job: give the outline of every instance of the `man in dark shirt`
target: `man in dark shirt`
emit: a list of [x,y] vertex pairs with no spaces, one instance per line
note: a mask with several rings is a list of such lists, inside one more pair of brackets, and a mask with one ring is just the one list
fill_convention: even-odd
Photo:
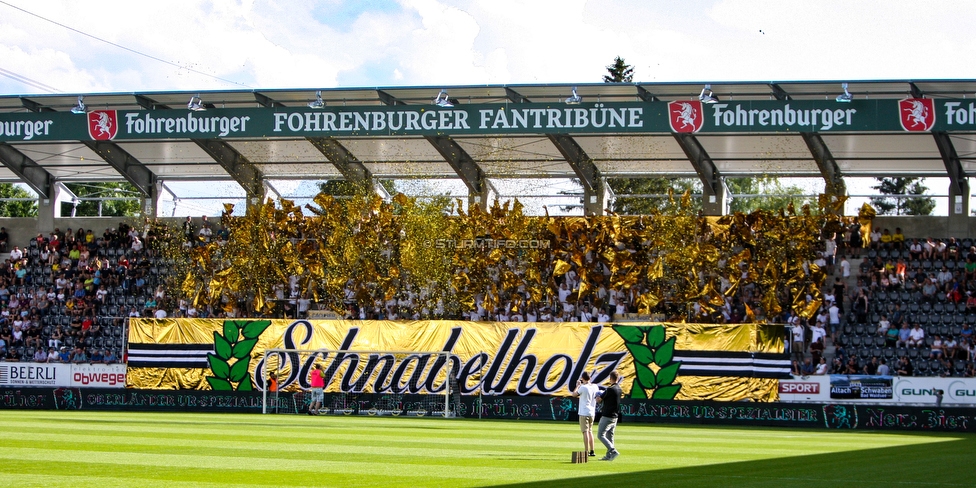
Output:
[[619,374],[615,371],[610,373],[609,379],[612,385],[608,386],[598,401],[602,402],[601,413],[602,417],[599,423],[598,438],[607,447],[607,453],[601,460],[611,461],[618,457],[619,453],[615,448],[614,440],[616,423],[620,414],[620,400],[622,393],[619,384]]

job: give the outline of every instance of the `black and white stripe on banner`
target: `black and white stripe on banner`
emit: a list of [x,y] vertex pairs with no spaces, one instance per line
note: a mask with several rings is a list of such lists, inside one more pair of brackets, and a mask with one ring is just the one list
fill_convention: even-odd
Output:
[[673,359],[681,363],[678,374],[688,376],[726,376],[791,379],[791,362],[789,356],[783,353],[760,353],[717,351],[698,351],[676,350]]
[[207,354],[214,351],[214,344],[163,344],[141,343],[128,343],[128,367],[165,368],[210,368],[207,359]]

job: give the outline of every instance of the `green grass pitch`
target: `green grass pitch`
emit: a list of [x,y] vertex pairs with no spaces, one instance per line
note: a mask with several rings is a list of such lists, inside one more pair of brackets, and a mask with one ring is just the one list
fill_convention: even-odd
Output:
[[581,449],[581,435],[573,422],[499,421],[454,419],[275,415],[18,411],[0,411],[0,487],[108,487],[359,486],[610,486],[695,487],[705,486],[826,487],[973,486],[976,437],[969,435],[925,434],[685,426],[625,423],[618,426],[618,448],[622,455],[615,461],[571,465],[571,451]]

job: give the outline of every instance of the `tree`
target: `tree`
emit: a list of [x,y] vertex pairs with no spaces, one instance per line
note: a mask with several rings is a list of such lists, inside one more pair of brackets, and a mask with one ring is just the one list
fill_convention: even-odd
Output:
[[[663,209],[668,203],[668,191],[672,189],[676,199],[687,190],[696,193],[701,192],[701,185],[699,181],[693,179],[667,178],[622,178],[608,179],[607,183],[617,196],[613,203],[612,209],[615,213],[625,215],[636,215],[649,214]],[[627,195],[662,195],[649,197],[627,197]],[[701,203],[700,199],[694,199],[694,205],[700,208]]]
[[[679,196],[689,189],[695,192],[700,191],[700,185],[695,180],[671,178],[651,177],[647,178],[615,178],[607,180],[607,184],[618,197],[614,201],[612,210],[617,214],[635,215],[646,214],[662,209],[668,202],[667,197],[626,197],[626,195],[667,195],[670,189]],[[603,82],[608,83],[632,82],[635,69],[620,56],[616,56],[612,64],[606,67],[608,74],[603,76]],[[702,203],[696,200],[697,206]]]
[[37,196],[27,191],[22,188],[9,183],[0,183],[0,199],[15,198],[30,198],[34,200],[30,201],[14,201],[0,200],[0,216],[5,217],[37,217]]
[[787,207],[792,201],[797,209],[807,203],[813,203],[806,199],[799,198],[803,193],[803,189],[797,186],[783,186],[777,178],[769,176],[758,177],[726,178],[725,182],[731,194],[758,195],[762,196],[743,198],[731,198],[730,207],[730,213],[738,212],[747,213],[757,210],[775,210]]
[[[652,178],[616,178],[607,180],[607,184],[614,193],[619,196],[614,201],[612,210],[619,214],[634,215],[647,214],[663,208],[668,202],[667,197],[626,197],[626,195],[667,195],[669,190],[673,190],[675,194],[683,194],[685,190],[691,189],[696,192],[695,182],[684,179]],[[616,56],[612,64],[606,67],[608,74],[603,76],[603,82],[608,83],[632,82],[634,70],[622,57]]]
[[882,178],[876,178],[880,184],[871,187],[883,195],[893,195],[893,197],[870,197],[871,204],[877,209],[877,215],[930,215],[936,205],[933,198],[923,196],[928,189],[924,184],[924,178],[886,177]]
[[629,83],[633,81],[633,76],[634,70],[632,66],[625,63],[625,60],[621,57],[617,55],[611,65],[607,66],[608,75],[604,75],[603,80],[606,83],[618,83],[622,82]]
[[[127,182],[97,182],[95,183],[65,183],[65,187],[80,199],[77,203],[71,202],[62,202],[61,215],[72,215],[82,217],[102,216],[125,217],[137,216],[141,208],[142,194],[131,184]],[[85,200],[81,198],[92,198],[97,200]]]
[[[322,193],[334,196],[352,196],[357,194],[365,189],[372,191],[372,187],[371,182],[363,182],[370,184],[366,185],[346,180],[327,180],[319,183],[319,188]],[[396,193],[393,180],[379,180],[379,182],[391,195]]]

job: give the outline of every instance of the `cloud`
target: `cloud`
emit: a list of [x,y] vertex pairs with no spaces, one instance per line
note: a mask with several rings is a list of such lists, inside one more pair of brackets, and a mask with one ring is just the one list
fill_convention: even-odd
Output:
[[[258,88],[356,86],[598,82],[614,56],[620,55],[635,67],[638,81],[685,81],[922,78],[964,78],[973,76],[965,60],[976,54],[976,41],[968,35],[971,4],[960,0],[922,6],[909,1],[863,2],[835,1],[788,3],[759,0],[722,0],[709,2],[474,0],[386,0],[371,2],[335,0],[277,2],[269,0],[187,0],[153,3],[110,0],[91,2],[10,0],[18,6],[128,48],[187,67],[180,69],[97,41],[0,4],[0,68],[68,92],[228,89],[238,87],[215,78],[223,78]],[[39,91],[9,78],[0,78],[0,93],[19,93]]]

